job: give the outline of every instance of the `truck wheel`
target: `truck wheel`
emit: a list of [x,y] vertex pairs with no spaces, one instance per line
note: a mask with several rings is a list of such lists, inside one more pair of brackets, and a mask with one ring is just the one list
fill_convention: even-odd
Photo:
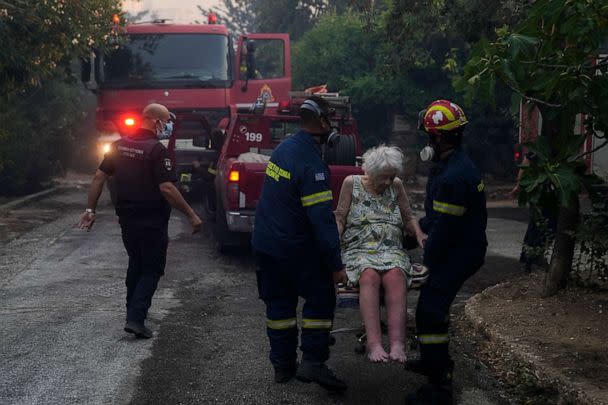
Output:
[[229,247],[228,241],[230,234],[226,220],[226,216],[222,204],[222,202],[219,196],[217,196],[216,201],[215,220],[214,233],[216,241],[216,245],[217,249],[220,253],[226,253]]
[[203,198],[203,209],[206,220],[211,221],[216,221],[216,210],[217,204],[216,199],[216,195],[213,183],[206,183]]
[[350,135],[342,135],[338,144],[332,148],[326,148],[325,153],[325,160],[328,165],[341,165],[354,166],[356,163],[356,142],[354,136]]

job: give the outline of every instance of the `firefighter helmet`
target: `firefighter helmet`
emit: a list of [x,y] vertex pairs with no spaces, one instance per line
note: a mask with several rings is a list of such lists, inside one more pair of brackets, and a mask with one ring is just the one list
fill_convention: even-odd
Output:
[[456,104],[446,100],[437,100],[430,104],[421,116],[421,125],[426,132],[433,133],[441,133],[450,132],[463,127],[468,123],[468,121],[461,107]]

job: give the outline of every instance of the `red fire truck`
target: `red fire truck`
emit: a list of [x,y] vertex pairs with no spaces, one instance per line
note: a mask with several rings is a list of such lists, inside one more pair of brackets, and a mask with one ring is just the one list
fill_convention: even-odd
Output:
[[[277,109],[267,109],[254,103],[250,108],[244,108],[231,118],[220,152],[213,188],[208,192],[205,204],[207,218],[215,218],[215,233],[217,246],[221,252],[229,248],[248,246],[254,222],[254,212],[262,191],[262,187],[269,158],[272,152],[282,140],[298,131],[299,127],[299,109],[302,103],[311,93],[294,92],[289,99],[280,101]],[[351,111],[350,98],[333,93],[318,94],[329,102],[332,114],[330,120],[332,125],[340,134],[340,142],[333,148],[324,148],[323,154],[331,174],[331,185],[335,207],[344,178],[353,174],[362,174],[357,158],[361,153],[361,146],[357,126]]]
[[261,96],[270,107],[276,106],[279,99],[287,99],[291,86],[290,43],[288,34],[250,34],[240,36],[235,47],[226,27],[218,24],[215,16],[210,14],[208,24],[173,25],[164,20],[127,25],[116,44],[96,51],[93,58],[83,65],[83,79],[87,87],[97,94],[97,122],[99,157],[103,156],[110,143],[122,136],[127,135],[138,128],[142,109],[147,104],[157,102],[168,107],[177,116],[170,148],[174,150],[178,177],[185,192],[193,181],[193,162],[198,161],[197,167],[205,167],[217,157],[217,151],[210,150],[210,131],[215,127],[225,128],[239,105],[249,103]]

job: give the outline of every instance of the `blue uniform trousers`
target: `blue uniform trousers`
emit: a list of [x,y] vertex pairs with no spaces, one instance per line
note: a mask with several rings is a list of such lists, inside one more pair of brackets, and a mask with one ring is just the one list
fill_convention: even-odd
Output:
[[482,265],[486,250],[485,247],[476,251],[465,252],[449,260],[446,260],[430,269],[428,281],[421,288],[416,314],[416,324],[420,347],[421,361],[431,382],[440,382],[446,378],[446,374],[450,373],[453,367],[453,363],[449,354],[449,338],[448,333],[450,313],[450,308],[458,292],[466,280],[476,272]]
[[160,278],[164,273],[168,243],[168,231],[166,223],[156,226],[145,225],[121,221],[122,235],[123,242],[129,257],[129,263],[125,282],[127,289],[126,303],[127,311],[127,320],[138,323],[144,323]]
[[259,296],[266,303],[267,333],[270,343],[270,360],[275,368],[293,368],[297,360],[298,331],[296,310],[299,296],[305,299],[302,316],[301,348],[304,360],[324,362],[329,358],[329,339],[332,326],[335,306],[335,291],[331,271],[314,258],[286,259],[279,259],[261,252],[255,252],[258,265],[257,278]]

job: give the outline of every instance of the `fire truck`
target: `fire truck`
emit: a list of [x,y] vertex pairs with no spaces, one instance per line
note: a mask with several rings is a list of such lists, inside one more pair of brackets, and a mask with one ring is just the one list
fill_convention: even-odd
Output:
[[216,160],[218,151],[211,148],[210,135],[214,128],[225,129],[239,106],[248,105],[257,98],[262,98],[270,108],[276,107],[278,99],[287,99],[291,86],[290,43],[288,34],[249,34],[238,37],[235,44],[226,27],[217,23],[217,17],[210,13],[207,24],[172,24],[165,20],[128,24],[118,36],[118,41],[104,49],[97,49],[82,66],[82,78],[87,88],[97,94],[96,126],[98,134],[98,157],[102,158],[112,142],[135,131],[139,127],[141,110],[149,103],[161,103],[176,115],[173,138],[165,143],[173,155],[182,191],[188,191],[201,179],[196,177],[198,172],[205,171],[210,162]]
[[[247,107],[239,108],[236,115],[232,116],[222,144],[213,180],[213,186],[206,194],[205,209],[207,218],[215,219],[215,235],[218,251],[224,252],[248,246],[254,223],[255,209],[260,198],[269,158],[275,148],[285,139],[299,131],[299,109],[304,100],[312,94],[309,92],[292,92],[289,99],[280,101],[277,108],[266,108],[262,99]],[[363,174],[360,166],[361,144],[356,122],[352,115],[350,98],[334,93],[319,93],[328,101],[330,108],[330,120],[332,128],[340,134],[340,141],[334,147],[323,147],[323,158],[328,165],[331,175],[331,186],[335,208],[343,181],[349,175]]]

